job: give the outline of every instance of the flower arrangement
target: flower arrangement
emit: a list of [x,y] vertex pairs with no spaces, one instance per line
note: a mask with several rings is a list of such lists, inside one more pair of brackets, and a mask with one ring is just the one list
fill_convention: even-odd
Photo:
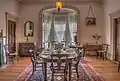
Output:
[[98,40],[102,37],[99,35],[97,34],[99,33],[95,33],[92,37],[96,40],[96,44],[98,44]]
[[63,44],[59,43],[57,44],[55,44],[55,49],[56,49],[59,54],[63,48]]

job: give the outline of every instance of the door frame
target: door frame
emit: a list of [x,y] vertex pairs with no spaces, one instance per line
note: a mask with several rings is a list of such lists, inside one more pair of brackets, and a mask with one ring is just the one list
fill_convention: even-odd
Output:
[[6,36],[5,34],[6,38],[6,42],[4,43],[8,44],[8,22],[9,20],[12,21],[16,22],[16,42],[15,40],[16,44],[16,52],[18,52],[18,48],[17,50],[18,45],[17,44],[18,40],[17,39],[18,35],[17,31],[19,30],[17,30],[18,24],[18,17],[17,16],[7,12],[5,12],[6,25]]
[[115,55],[114,60],[117,61],[118,61],[118,57],[120,56],[118,50],[118,45],[119,47],[118,42],[118,36],[119,36],[120,38],[120,35],[118,35],[118,33],[119,31],[120,33],[120,31],[117,30],[119,29],[120,30],[118,27],[118,22],[119,24],[118,19],[119,18],[115,19],[114,18],[114,22],[115,26],[114,24],[115,30]]
[[115,19],[120,18],[120,10],[119,10],[115,12],[114,12],[110,14],[109,13],[110,19],[110,27],[111,25],[110,30],[110,50],[111,54],[110,59],[112,60],[116,60],[115,57],[116,52],[117,54],[116,50],[117,46],[116,45],[116,39],[115,41],[116,33],[116,28]]

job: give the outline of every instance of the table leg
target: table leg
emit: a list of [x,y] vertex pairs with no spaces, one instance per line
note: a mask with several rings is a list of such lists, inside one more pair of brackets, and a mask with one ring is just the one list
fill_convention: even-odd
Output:
[[69,63],[69,81],[71,81],[71,63]]
[[47,81],[47,63],[44,62],[44,69],[43,67],[44,71],[43,69],[44,73],[43,71],[44,75],[44,81]]

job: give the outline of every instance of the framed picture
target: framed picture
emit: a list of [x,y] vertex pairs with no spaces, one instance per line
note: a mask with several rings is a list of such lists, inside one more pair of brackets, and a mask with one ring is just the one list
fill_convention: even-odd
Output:
[[96,18],[94,17],[87,17],[86,20],[86,25],[96,25]]

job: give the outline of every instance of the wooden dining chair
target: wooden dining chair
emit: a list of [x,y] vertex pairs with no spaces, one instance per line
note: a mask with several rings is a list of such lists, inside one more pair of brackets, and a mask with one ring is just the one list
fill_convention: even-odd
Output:
[[19,57],[17,52],[12,52],[11,45],[12,44],[5,44],[4,47],[7,58],[7,61],[12,62],[12,64],[14,64],[15,58],[18,62],[19,64]]
[[[51,64],[52,77],[51,81],[54,81],[54,77],[57,76],[63,76],[64,77],[64,81],[67,81],[67,77],[68,63],[68,54],[51,54],[52,63]],[[63,59],[64,59],[64,60],[63,61]]]
[[[77,74],[77,77],[79,77],[78,66],[80,61],[83,56],[82,57],[83,54],[82,53],[84,52],[80,51],[80,49],[78,49],[76,53],[77,53],[78,56],[74,59],[72,61],[72,71],[75,70]],[[83,49],[81,49],[81,50],[82,50]]]
[[120,56],[118,59],[118,73],[120,69]]
[[106,44],[102,44],[102,49],[101,50],[97,50],[97,53],[96,58],[101,57],[103,58],[103,61],[105,57],[107,59],[108,46],[110,45]]
[[42,65],[42,70],[43,68],[43,66],[44,60],[41,58],[40,57],[36,50],[35,49],[33,50],[29,50],[31,59],[32,64],[33,68],[33,70],[32,75],[36,70],[36,68],[40,67],[36,65],[42,64],[40,65]]

